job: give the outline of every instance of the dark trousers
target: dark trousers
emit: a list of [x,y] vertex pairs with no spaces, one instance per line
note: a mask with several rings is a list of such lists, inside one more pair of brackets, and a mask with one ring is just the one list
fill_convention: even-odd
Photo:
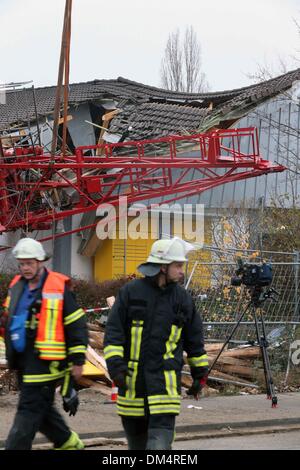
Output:
[[128,450],[171,450],[173,441],[175,436],[175,415],[160,414],[156,415],[149,415],[149,414],[144,417],[126,417],[122,416],[122,422],[128,443]]
[[6,450],[30,450],[35,436],[38,431],[45,435],[54,445],[54,447],[61,447],[69,438],[72,433],[62,417],[53,405],[55,394],[56,382],[46,384],[22,384],[21,386],[18,406],[13,425],[9,433],[6,443]]

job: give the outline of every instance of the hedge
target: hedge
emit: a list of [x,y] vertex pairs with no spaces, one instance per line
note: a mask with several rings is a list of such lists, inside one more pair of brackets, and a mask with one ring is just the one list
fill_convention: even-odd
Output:
[[[90,281],[77,278],[72,279],[71,288],[74,293],[75,293],[78,304],[84,308],[106,307],[106,298],[112,296],[116,296],[120,288],[136,276],[132,275],[102,282]],[[2,305],[6,296],[9,283],[12,278],[12,274],[0,273],[0,305]]]

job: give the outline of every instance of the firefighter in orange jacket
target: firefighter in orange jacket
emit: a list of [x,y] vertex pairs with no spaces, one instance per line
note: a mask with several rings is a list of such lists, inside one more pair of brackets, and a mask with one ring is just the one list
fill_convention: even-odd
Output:
[[79,404],[73,381],[81,378],[87,343],[87,331],[85,313],[77,304],[72,293],[68,288],[69,278],[65,275],[47,270],[42,263],[48,259],[41,243],[31,238],[22,238],[13,249],[13,254],[18,261],[20,273],[12,280],[4,306],[2,319],[5,329],[6,354],[9,368],[17,370],[20,390],[20,396],[16,415],[6,443],[6,450],[30,450],[36,433],[41,432],[53,443],[55,449],[83,449],[83,444],[78,435],[69,428],[62,417],[54,407],[55,389],[61,383],[64,410],[73,416],[76,412]]

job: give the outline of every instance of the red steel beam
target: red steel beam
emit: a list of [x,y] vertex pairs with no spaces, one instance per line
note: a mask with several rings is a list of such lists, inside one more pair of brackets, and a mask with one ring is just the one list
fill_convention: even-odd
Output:
[[[60,157],[40,154],[26,155],[26,149],[16,149],[14,155],[7,151],[0,160],[0,224],[8,231],[23,227],[31,230],[50,227],[53,222],[77,214],[94,210],[102,203],[118,204],[119,196],[126,195],[129,204],[147,199],[170,196],[166,202],[172,202],[186,196],[196,194],[223,184],[271,173],[284,171],[285,167],[263,160],[259,153],[257,131],[254,127],[247,129],[232,129],[205,134],[199,134],[191,136],[173,136],[157,139],[99,146],[86,146],[77,148],[74,156]],[[79,199],[66,209],[51,207],[41,203],[41,197],[52,190],[60,191],[71,187]],[[248,154],[241,152],[242,139],[248,139],[250,145]],[[163,146],[165,155],[148,155],[150,147],[152,152],[159,143],[158,151]],[[193,156],[184,155],[182,144],[192,146]],[[94,152],[101,147],[102,156],[85,156],[85,151]],[[98,174],[84,175],[83,170],[97,171]],[[180,173],[175,179],[171,169],[179,169]],[[111,169],[119,169],[114,174],[106,172]],[[199,173],[199,179],[194,177],[195,171]],[[65,174],[68,169],[71,175]],[[31,207],[38,203],[37,207]],[[15,214],[12,219],[11,213]]]

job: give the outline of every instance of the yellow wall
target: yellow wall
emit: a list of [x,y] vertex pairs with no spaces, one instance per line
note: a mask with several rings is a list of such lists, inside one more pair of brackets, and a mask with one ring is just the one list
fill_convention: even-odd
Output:
[[[150,238],[150,226],[149,229],[149,238],[133,240],[129,238],[126,240],[118,239],[114,240],[106,239],[98,249],[95,256],[94,271],[95,280],[102,281],[112,279],[120,276],[132,274],[138,274],[136,269],[139,264],[146,261],[152,245],[157,238]],[[191,285],[196,284],[203,288],[211,286],[211,276],[210,267],[198,265],[195,271],[194,280]],[[200,249],[192,253],[189,258],[188,271],[190,273],[196,260],[207,262],[211,262],[211,254],[206,250],[204,251]],[[211,245],[211,229],[210,218],[205,218],[205,243]],[[173,233],[173,223],[171,225]]]
[[99,281],[103,281],[108,279],[112,279],[112,268],[113,240],[108,239],[103,241],[103,243],[100,248],[96,251],[94,263],[94,276],[95,280]]
[[140,264],[146,261],[152,245],[157,238],[150,238],[150,226],[149,229],[149,234],[147,239],[141,239],[133,240],[129,238],[125,240],[120,239],[110,240],[105,240],[101,247],[97,251],[95,256],[94,271],[95,280],[100,281],[107,280],[121,276],[132,274],[138,274],[137,267]]

